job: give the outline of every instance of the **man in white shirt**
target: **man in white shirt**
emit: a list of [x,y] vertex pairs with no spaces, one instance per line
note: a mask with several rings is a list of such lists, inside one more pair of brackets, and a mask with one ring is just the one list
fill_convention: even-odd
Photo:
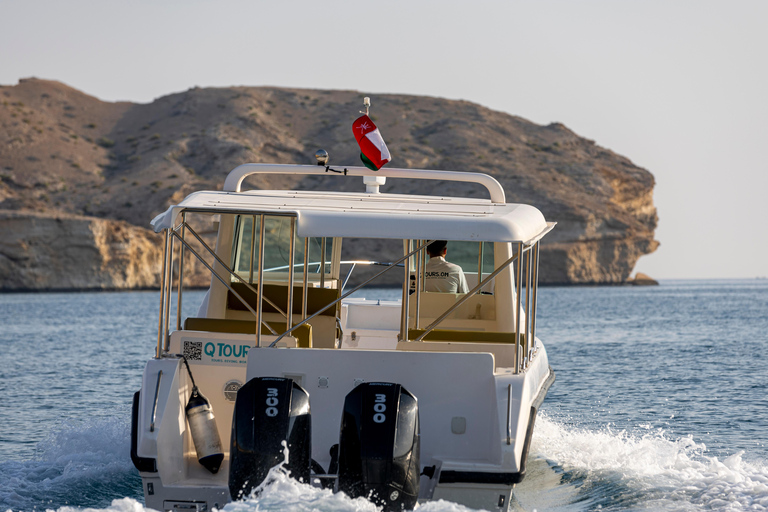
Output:
[[464,293],[468,293],[468,288],[464,274],[461,267],[445,260],[447,252],[447,241],[443,240],[439,240],[427,245],[427,251],[429,258],[425,270],[425,290],[429,292]]

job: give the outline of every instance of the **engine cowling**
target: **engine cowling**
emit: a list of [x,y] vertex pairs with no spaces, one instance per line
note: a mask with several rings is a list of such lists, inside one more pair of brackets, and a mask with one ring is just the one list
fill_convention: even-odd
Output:
[[420,463],[420,440],[418,406],[417,398],[399,384],[378,382],[360,384],[346,396],[342,418],[339,447],[338,489],[353,498],[362,496],[383,507],[385,511],[392,510],[413,509],[417,502],[419,491]]
[[233,500],[247,496],[264,481],[271,468],[285,462],[283,440],[288,444],[288,461],[284,466],[290,473],[292,477],[304,482],[309,483],[311,463],[311,421],[309,395],[303,388],[290,379],[274,377],[253,378],[238,390],[233,417],[230,456],[229,489]]

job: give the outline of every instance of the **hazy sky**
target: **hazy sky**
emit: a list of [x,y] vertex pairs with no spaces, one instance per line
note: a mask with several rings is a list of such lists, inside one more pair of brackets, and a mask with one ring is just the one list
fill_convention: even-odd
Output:
[[662,243],[657,252],[640,260],[637,269],[658,278],[768,277],[768,59],[768,1],[645,0],[417,1],[289,1],[281,2],[188,0],[76,1],[0,0],[0,84],[15,84],[19,78],[32,76],[59,80],[102,99],[144,102],[195,86],[266,85],[370,91],[375,110],[375,93],[406,93],[469,100],[543,124],[557,121],[653,172],[657,181],[654,197],[660,219],[656,237]]

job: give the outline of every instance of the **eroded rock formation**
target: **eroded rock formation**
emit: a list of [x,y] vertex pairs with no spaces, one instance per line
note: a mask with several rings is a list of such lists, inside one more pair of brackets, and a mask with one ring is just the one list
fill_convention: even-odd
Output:
[[[194,190],[220,188],[229,170],[244,162],[312,163],[315,150],[322,147],[330,152],[333,165],[359,165],[358,150],[350,129],[365,93],[254,87],[192,89],[160,98],[149,104],[107,103],[57,82],[30,79],[13,86],[0,87],[0,209],[4,210],[0,234],[0,289],[132,288],[156,286],[160,275],[157,237],[146,229],[150,218]],[[654,235],[657,219],[652,197],[654,177],[627,159],[595,144],[557,123],[543,126],[468,102],[403,95],[375,95],[373,113],[394,158],[390,166],[483,172],[492,175],[504,185],[508,201],[534,204],[559,225],[542,244],[542,283],[626,283],[638,258],[658,247]],[[381,192],[484,196],[484,190],[450,183],[440,185],[414,180],[391,180]],[[246,187],[308,189],[328,186],[327,178],[267,176],[250,179]],[[360,180],[347,179],[333,184],[348,190],[363,190]],[[381,258],[393,258],[399,249],[395,247]]]
[[1,210],[0,215],[0,282],[5,290],[48,289],[52,290],[149,288],[158,286],[161,271],[161,237],[145,229],[132,226],[126,222],[67,214]]

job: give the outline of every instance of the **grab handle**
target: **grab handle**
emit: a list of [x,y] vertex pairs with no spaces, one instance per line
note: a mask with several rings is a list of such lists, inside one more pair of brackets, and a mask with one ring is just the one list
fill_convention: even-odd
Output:
[[150,428],[150,432],[154,432],[155,428],[156,413],[157,409],[159,390],[160,385],[163,372],[160,370],[158,374],[155,393],[154,397],[154,401],[152,410]]

